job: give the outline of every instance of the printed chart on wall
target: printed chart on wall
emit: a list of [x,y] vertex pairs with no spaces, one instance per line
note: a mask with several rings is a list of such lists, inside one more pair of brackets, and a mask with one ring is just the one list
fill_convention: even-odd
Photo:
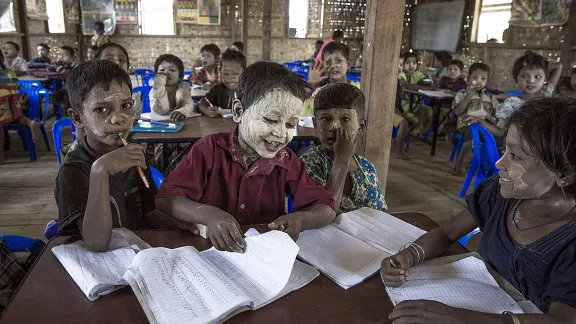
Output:
[[93,27],[95,22],[100,21],[104,23],[105,29],[105,34],[109,35],[114,33],[116,23],[115,16],[114,0],[101,0],[97,1],[87,0],[81,0],[82,31],[84,35],[94,35]]
[[137,24],[138,18],[138,0],[115,0],[116,20],[116,24]]
[[26,7],[27,17],[31,19],[40,20],[48,20],[46,5],[46,1],[44,0],[26,0]]
[[79,24],[80,22],[80,6],[78,0],[64,0],[63,2],[65,22],[71,24]]
[[198,0],[198,23],[200,24],[219,25],[221,16],[221,7],[220,0]]
[[183,23],[194,24],[198,23],[198,0],[188,1],[176,0],[176,23]]
[[515,0],[512,2],[511,13],[509,24],[513,26],[517,26],[532,27],[537,26],[541,27],[550,26],[560,26],[566,24],[568,20],[572,0]]

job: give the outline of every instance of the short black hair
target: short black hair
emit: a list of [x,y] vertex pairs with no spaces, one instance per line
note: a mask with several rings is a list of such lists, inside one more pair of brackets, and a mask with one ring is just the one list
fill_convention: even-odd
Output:
[[110,47],[116,47],[120,49],[126,56],[127,60],[127,67],[130,68],[130,61],[129,56],[127,51],[124,47],[119,44],[112,42],[108,42],[97,48],[97,50],[95,54],[95,59],[100,59],[103,51],[107,48]]
[[19,52],[20,50],[20,45],[16,43],[11,41],[8,41],[5,43],[11,45],[15,48],[16,52]]
[[416,59],[416,60],[418,64],[419,58],[415,52],[406,52],[401,56],[402,58],[404,63],[406,63],[407,59],[412,57]]
[[50,47],[45,43],[39,43],[38,42],[37,47],[40,46],[44,48],[48,51],[50,51]]
[[471,65],[468,70],[468,75],[470,75],[477,70],[485,71],[488,75],[490,73],[490,69],[489,66],[483,63],[478,62]]
[[100,30],[104,30],[105,26],[103,22],[99,21],[96,21],[93,26],[93,29]]
[[184,74],[184,65],[182,60],[178,57],[172,54],[163,54],[157,58],[154,64],[154,73],[156,74],[158,71],[159,66],[164,62],[168,62],[174,64],[178,68],[179,74],[179,78],[183,80]]
[[524,68],[532,69],[537,68],[543,69],[545,74],[549,73],[548,72],[548,62],[543,56],[533,52],[527,51],[523,56],[519,58],[515,61],[512,69],[514,80],[517,81],[520,71]]
[[207,44],[202,47],[200,51],[201,53],[205,51],[211,53],[217,58],[220,56],[221,52],[220,48],[215,44],[211,43],[213,44]]
[[98,46],[93,45],[88,47],[90,48],[88,49],[97,50],[98,50]]
[[337,30],[333,32],[332,39],[340,38],[344,38],[344,34],[343,31],[339,30]]
[[243,42],[239,41],[235,41],[237,42],[233,42],[232,45],[239,49],[241,51],[245,50],[244,49],[244,45]]
[[334,108],[339,109],[352,109],[356,111],[359,118],[363,118],[365,111],[365,97],[361,90],[352,85],[344,83],[336,83],[334,84],[330,84],[322,88],[317,94],[314,100],[314,114],[321,110]]
[[319,41],[318,39],[315,43],[315,45],[323,45],[324,43],[324,41],[319,39]]
[[457,66],[462,72],[464,68],[464,63],[460,60],[454,59],[456,60],[451,60],[449,64],[448,65],[448,66],[453,65]]
[[74,57],[75,56],[75,52],[73,48],[69,46],[65,45],[63,46],[61,46],[60,49],[64,50],[68,52],[69,52],[70,56]]
[[220,63],[221,65],[223,61],[235,61],[239,63],[242,67],[244,70],[246,67],[246,57],[240,52],[235,50],[227,49],[222,55]]
[[344,58],[348,61],[350,61],[349,56],[350,56],[350,52],[349,47],[345,44],[337,42],[331,42],[325,46],[322,50],[322,60],[324,60],[324,56],[327,54],[332,54],[338,52],[340,52]]
[[453,57],[449,52],[445,51],[440,51],[438,52],[434,52],[434,56],[436,60],[440,61],[444,67],[448,66]]
[[[519,109],[511,114],[507,122],[508,126],[515,125],[522,139],[525,140],[530,148],[532,155],[542,160],[545,166],[558,176],[563,176],[571,172],[576,171],[576,99],[567,96],[563,97],[556,96],[548,98],[536,98],[527,102]],[[572,185],[573,192],[576,188],[576,185]]]
[[260,61],[251,65],[241,74],[238,85],[238,98],[241,102],[244,108],[247,109],[263,97],[269,92],[275,89],[281,89],[289,92],[304,102],[306,95],[305,88],[306,82],[301,76],[289,70],[283,65],[272,62]]
[[132,91],[132,85],[129,75],[118,65],[113,62],[106,60],[92,60],[83,63],[72,69],[66,81],[66,87],[70,104],[72,108],[82,110],[83,108],[83,103],[93,88],[100,86],[106,90],[108,90],[113,80],[117,80],[121,84],[126,84]]

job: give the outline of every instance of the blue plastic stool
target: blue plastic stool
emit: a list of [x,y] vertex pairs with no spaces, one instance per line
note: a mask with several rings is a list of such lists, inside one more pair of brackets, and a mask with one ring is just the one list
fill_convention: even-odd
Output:
[[460,238],[458,241],[462,246],[466,246],[467,243],[470,239],[472,237],[481,231],[479,230],[481,229],[477,228],[476,229]]
[[62,144],[61,133],[64,128],[71,127],[72,131],[73,140],[77,139],[75,135],[76,130],[72,120],[68,117],[57,120],[52,127],[52,132],[55,150],[57,156],[58,164],[61,165],[61,160],[60,151],[62,148]]
[[133,93],[141,92],[142,109],[142,113],[147,113],[151,112],[150,104],[149,95],[151,88],[150,86],[141,86],[133,89]]
[[139,85],[147,85],[144,83],[146,76],[152,75],[153,77],[154,73],[155,72],[149,69],[136,69],[134,73],[136,77],[137,81]]
[[[472,140],[473,158],[459,197],[464,198],[473,176],[476,175],[474,186],[475,189],[482,181],[499,172],[495,165],[499,158],[500,157],[495,139],[490,132],[483,127],[477,124],[471,124],[470,129]],[[480,132],[485,140],[481,142]]]
[[44,245],[44,242],[38,239],[35,239],[23,236],[15,235],[2,234],[0,236],[7,244],[13,252],[28,251],[32,251],[39,245]]

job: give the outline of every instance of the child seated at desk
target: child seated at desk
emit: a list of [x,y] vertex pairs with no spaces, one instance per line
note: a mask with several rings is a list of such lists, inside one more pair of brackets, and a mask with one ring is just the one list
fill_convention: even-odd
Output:
[[[223,133],[206,136],[195,143],[187,155],[166,179],[157,195],[156,202],[159,209],[181,221],[206,225],[210,240],[216,249],[240,252],[245,247],[239,224],[256,224],[269,223],[269,229],[286,231],[295,241],[300,232],[307,229],[323,227],[334,220],[334,200],[323,187],[315,183],[307,176],[304,164],[293,152],[285,147],[291,141],[298,122],[298,114],[305,96],[305,83],[303,79],[280,64],[269,62],[257,62],[248,67],[239,78],[238,97],[233,104],[234,121],[239,124],[229,133]],[[286,195],[293,197],[296,212],[284,216]]]
[[[132,103],[130,78],[126,72],[116,64],[105,60],[96,60],[82,63],[70,73],[66,83],[71,107],[68,112],[76,128],[84,130],[84,138],[79,140],[77,147],[69,152],[58,173],[55,186],[55,197],[59,212],[59,235],[80,234],[89,249],[103,252],[108,246],[113,227],[125,227],[131,229],[142,229],[146,226],[150,227],[161,214],[155,212],[154,197],[156,190],[141,146],[136,144],[123,145],[119,133],[127,137],[130,132],[134,113]],[[135,167],[141,167],[149,184],[145,184]]]
[[78,62],[73,48],[69,46],[61,46],[59,52],[58,58],[55,64],[56,68],[56,72],[66,72],[71,70],[77,66]]
[[373,164],[365,158],[355,153],[356,138],[364,132],[366,125],[366,121],[364,117],[365,105],[365,98],[361,90],[349,84],[336,83],[327,86],[318,92],[314,104],[314,113],[313,122],[321,144],[306,151],[301,157],[305,164],[308,176],[318,184],[326,188],[334,199],[337,213],[343,213],[365,207],[386,211],[387,207],[383,194],[379,185],[377,173]]
[[189,82],[195,85],[200,85],[204,89],[208,90],[220,82],[220,66],[219,62],[221,51],[217,45],[213,44],[206,44],[201,49],[201,59],[195,62],[192,67],[192,73],[189,78]]
[[463,62],[459,60],[451,60],[448,66],[447,75],[439,79],[438,85],[439,89],[443,89],[456,92],[466,88],[466,81],[462,72],[464,68]]
[[157,58],[154,65],[154,85],[149,94],[151,111],[159,115],[170,115],[169,119],[175,121],[183,120],[197,115],[194,110],[194,103],[191,97],[191,88],[186,82],[182,82],[184,71],[184,66],[182,60],[176,56],[171,54],[164,54]]
[[397,304],[389,319],[414,323],[576,323],[576,264],[574,260],[576,248],[576,153],[576,103],[575,99],[543,98],[529,101],[511,115],[508,121],[509,127],[506,139],[506,151],[496,165],[500,174],[481,183],[472,194],[466,198],[467,207],[451,221],[425,234],[399,253],[382,261],[381,276],[387,286],[397,287],[410,278],[410,268],[425,260],[440,256],[457,240],[479,226],[482,232],[478,252],[489,265],[528,299],[534,303],[544,314],[489,314],[454,308],[437,302],[425,301],[407,301]]
[[[473,117],[477,120],[483,120],[483,124],[490,124],[496,126],[497,120],[495,110],[498,105],[498,101],[495,95],[488,93],[486,89],[489,73],[489,67],[483,63],[474,63],[469,67],[468,82],[469,86],[464,90],[460,90],[456,95],[453,102],[454,111],[457,116],[457,131],[463,135],[463,144],[461,153],[456,161],[455,172],[458,176],[464,173],[463,166],[467,155],[471,150],[471,137],[468,122],[469,118]],[[496,136],[499,134],[492,134]]]
[[[403,54],[403,70],[400,72],[398,77],[401,85],[405,88],[411,90],[418,90],[422,88],[421,86],[430,85],[430,84],[424,81],[425,75],[417,69],[419,68],[418,61],[418,57],[415,53],[407,52]],[[432,120],[433,112],[431,108],[423,104],[419,104],[410,112],[410,94],[404,92],[402,103],[402,107],[405,113],[413,113],[418,121],[418,125],[413,130],[417,133],[423,135],[427,133],[430,124]],[[416,98],[413,102],[417,102]]]
[[4,65],[7,69],[12,71],[18,76],[23,75],[28,73],[28,65],[26,61],[23,57],[19,56],[20,47],[17,43],[9,41],[3,47],[4,61]]
[[[350,84],[359,88],[361,83],[347,79],[347,71],[350,66],[349,47],[343,43],[337,42],[331,42],[322,49],[322,64],[314,64],[310,69],[308,79],[308,83],[313,86],[316,85],[321,84],[328,79],[328,84],[341,83]],[[314,113],[314,101],[317,94],[325,85],[316,88],[310,98],[305,101],[300,112],[300,116],[312,116]],[[323,77],[322,73],[326,73]]]
[[50,48],[47,44],[43,43],[39,43],[37,46],[37,54],[38,56],[34,58],[29,61],[29,65],[42,65],[43,69],[47,65],[51,65],[52,61],[49,55]]
[[232,112],[232,103],[234,99],[234,95],[237,90],[239,77],[246,67],[246,58],[242,53],[234,50],[226,50],[222,55],[220,62],[221,68],[221,78],[222,82],[212,88],[198,104],[198,110],[202,113],[210,117],[216,117],[220,115],[231,114]]

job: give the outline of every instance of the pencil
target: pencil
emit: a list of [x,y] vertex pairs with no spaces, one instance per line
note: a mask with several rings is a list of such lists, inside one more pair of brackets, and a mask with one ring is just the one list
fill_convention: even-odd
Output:
[[[139,167],[137,167],[139,174],[144,183],[147,188],[150,188],[150,185],[147,179],[144,174],[143,170]],[[127,146],[128,144],[123,134],[121,132],[119,135],[122,141],[124,146]]]
[[213,108],[214,107],[212,103],[210,102],[208,98],[204,97],[206,98],[204,98],[205,100],[210,106],[211,107]]
[[356,164],[358,168],[359,168],[363,175],[366,182],[367,184],[369,181],[369,180],[361,166],[355,154],[353,157]]

